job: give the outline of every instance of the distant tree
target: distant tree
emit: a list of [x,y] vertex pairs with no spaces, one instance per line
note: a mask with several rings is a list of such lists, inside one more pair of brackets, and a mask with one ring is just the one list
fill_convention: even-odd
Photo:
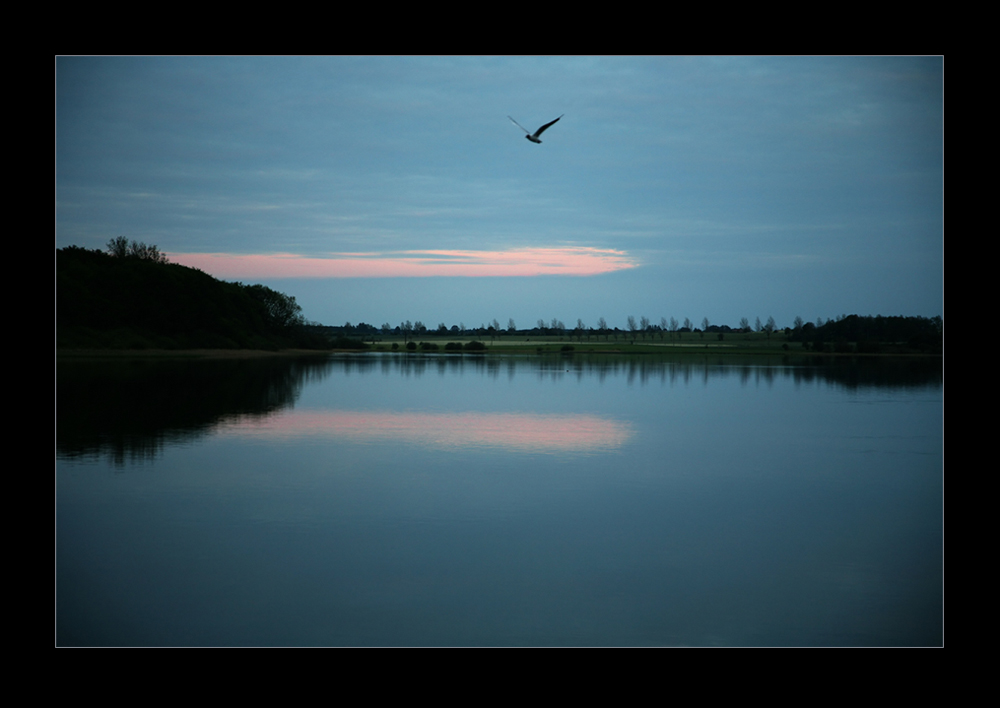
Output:
[[255,300],[263,306],[267,321],[273,326],[283,328],[304,325],[305,321],[301,314],[302,309],[296,302],[295,298],[273,290],[265,286],[257,284],[250,286],[244,286],[247,293]]
[[742,317],[740,321],[740,329],[744,332],[750,332],[750,327],[748,318]]
[[125,236],[120,236],[108,241],[107,246],[109,254],[115,257],[122,258],[127,257],[129,249],[129,241]]
[[688,331],[692,331],[693,329],[693,325],[692,321],[688,318],[684,318],[684,328]]
[[404,339],[404,343],[408,341],[413,331],[413,324],[408,320],[404,321],[406,322],[401,323],[400,328],[402,331]]
[[159,252],[157,246],[153,245],[147,245],[142,242],[133,242],[129,246],[129,256],[142,260],[146,260],[159,263],[167,263],[168,261],[165,255]]
[[634,316],[629,315],[627,319],[627,325],[633,344],[635,343],[636,333],[638,329],[638,325]]
[[143,242],[129,241],[125,236],[120,236],[107,242],[108,251],[112,256],[120,258],[134,258],[140,260],[146,260],[158,263],[167,263],[169,262],[165,255],[159,252],[157,246],[153,245],[148,245]]
[[768,340],[771,334],[776,330],[776,324],[774,318],[769,316],[767,323],[764,327],[764,329],[767,334]]
[[702,329],[703,331],[707,331],[710,325],[709,319],[705,316],[702,321]]
[[645,340],[647,334],[649,333],[651,325],[649,318],[641,315],[640,320],[640,330],[642,334],[643,340]]
[[599,334],[602,333],[605,335],[606,342],[608,338],[608,328],[606,320],[604,317],[599,317],[597,324],[597,327]]
[[512,334],[516,332],[516,326],[515,322],[513,318],[509,318],[507,328],[508,332]]
[[757,317],[755,323],[754,327],[754,331],[759,332],[757,333],[762,332],[763,328],[761,321],[759,317]]
[[448,326],[443,322],[438,325],[437,329],[437,333],[441,335],[446,335],[448,331]]
[[678,320],[674,317],[671,317],[669,323],[669,329],[672,335],[677,333],[679,326]]

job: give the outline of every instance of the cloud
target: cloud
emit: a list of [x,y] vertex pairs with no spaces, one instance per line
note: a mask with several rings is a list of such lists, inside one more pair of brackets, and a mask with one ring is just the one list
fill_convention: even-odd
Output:
[[200,269],[217,277],[230,279],[259,278],[430,277],[434,276],[475,277],[559,275],[583,276],[600,274],[637,267],[640,263],[623,251],[582,247],[527,248],[498,251],[433,250],[378,253],[334,253],[324,257],[307,256],[287,253],[265,254],[191,253],[167,253],[168,258],[173,262]]

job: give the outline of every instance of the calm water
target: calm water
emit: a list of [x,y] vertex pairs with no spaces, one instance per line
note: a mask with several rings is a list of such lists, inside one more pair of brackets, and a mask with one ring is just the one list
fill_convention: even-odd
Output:
[[481,358],[362,355],[321,360],[62,363],[57,371],[57,644],[74,645],[940,645],[943,641],[943,420],[941,362],[796,366],[784,361],[735,363],[706,360]]

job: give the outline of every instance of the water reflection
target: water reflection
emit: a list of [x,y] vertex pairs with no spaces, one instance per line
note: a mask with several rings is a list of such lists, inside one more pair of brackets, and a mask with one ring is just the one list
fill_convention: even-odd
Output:
[[225,424],[218,431],[221,436],[284,441],[307,437],[358,443],[368,443],[384,441],[400,442],[440,450],[455,449],[494,448],[512,452],[557,453],[590,453],[618,449],[631,439],[634,433],[628,422],[591,415],[547,415],[516,413],[410,413],[334,410],[330,411],[294,411],[286,415],[241,420]]
[[[782,357],[721,357],[717,355],[653,356],[578,355],[570,357],[515,357],[391,355],[369,355],[243,360],[153,360],[59,361],[57,369],[57,455],[68,458],[108,456],[116,465],[154,459],[167,445],[208,435],[221,426],[228,431],[263,431],[316,435],[315,413],[272,419],[276,413],[292,409],[306,384],[338,372],[348,377],[378,375],[420,381],[431,375],[441,381],[452,376],[511,381],[527,376],[540,383],[549,382],[622,379],[630,386],[709,386],[712,382],[736,377],[743,386],[772,386],[779,379],[791,379],[798,385],[826,385],[850,390],[940,388],[942,378],[941,359],[875,359],[831,358],[823,362]],[[345,410],[343,405],[330,406],[320,427],[326,434],[376,440],[392,436],[403,441],[444,446],[480,445],[523,450],[596,450],[616,448],[632,434],[623,423],[599,417],[511,414],[509,404],[502,414],[487,411],[440,415]],[[534,408],[535,400],[527,400],[518,407]]]
[[365,355],[304,360],[63,363],[58,371],[57,642],[63,645],[701,645],[939,645],[942,640],[942,408],[940,362],[833,360],[824,366],[781,359],[745,361],[700,357],[477,357]]
[[311,358],[268,358],[235,360],[165,359],[60,360],[57,365],[56,408],[57,453],[60,457],[71,458],[107,456],[117,465],[153,459],[169,444],[199,438],[210,433],[220,422],[236,417],[263,417],[292,406],[306,383],[320,380],[332,371],[329,359]]

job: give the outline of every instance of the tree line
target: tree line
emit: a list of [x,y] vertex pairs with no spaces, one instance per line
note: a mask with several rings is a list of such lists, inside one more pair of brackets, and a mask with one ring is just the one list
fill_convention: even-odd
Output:
[[108,242],[106,251],[70,246],[56,251],[57,290],[56,297],[57,346],[75,348],[169,348],[241,348],[264,349],[329,347],[325,338],[310,331],[295,298],[258,284],[226,283],[196,269],[169,262],[157,247],[119,237]]
[[595,327],[588,326],[579,318],[575,327],[568,327],[556,317],[548,321],[539,319],[532,328],[519,329],[512,317],[503,328],[496,319],[477,327],[467,328],[464,323],[450,326],[443,322],[432,328],[419,321],[406,320],[397,325],[384,323],[379,327],[362,322],[326,328],[340,335],[357,337],[374,342],[377,337],[402,338],[404,342],[431,337],[480,337],[494,340],[501,337],[553,337],[584,340],[662,341],[673,339],[683,340],[688,335],[704,339],[708,334],[721,341],[729,334],[763,334],[768,341],[773,337],[783,337],[785,342],[799,342],[802,349],[814,351],[877,353],[890,344],[924,352],[941,352],[943,339],[943,322],[941,317],[844,315],[826,320],[818,318],[814,324],[796,316],[792,325],[781,328],[770,315],[764,322],[758,316],[752,325],[747,317],[743,317],[737,327],[712,324],[706,316],[698,327],[688,318],[662,317],[657,325],[648,318],[628,315],[625,329],[609,326],[604,317],[599,318]]
[[578,318],[574,328],[557,318],[537,320],[532,328],[519,328],[511,317],[503,327],[497,319],[468,329],[465,324],[428,326],[419,320],[377,326],[363,322],[336,327],[307,322],[294,298],[264,286],[222,282],[199,270],[172,263],[154,246],[120,237],[108,241],[106,252],[72,246],[57,250],[57,343],[59,347],[166,348],[358,348],[378,338],[403,338],[405,346],[417,339],[442,338],[556,337],[590,341],[594,339],[636,341],[714,337],[722,341],[729,334],[761,333],[768,337],[784,335],[785,342],[798,343],[801,349],[819,352],[880,352],[889,344],[923,352],[941,352],[943,341],[943,318],[842,315],[826,321],[820,318],[814,323],[796,317],[791,327],[779,328],[773,317],[740,320],[738,327],[713,324],[705,316],[698,327],[689,318],[661,317],[658,324],[643,316],[627,315],[625,328],[611,327],[603,316],[591,327]]

